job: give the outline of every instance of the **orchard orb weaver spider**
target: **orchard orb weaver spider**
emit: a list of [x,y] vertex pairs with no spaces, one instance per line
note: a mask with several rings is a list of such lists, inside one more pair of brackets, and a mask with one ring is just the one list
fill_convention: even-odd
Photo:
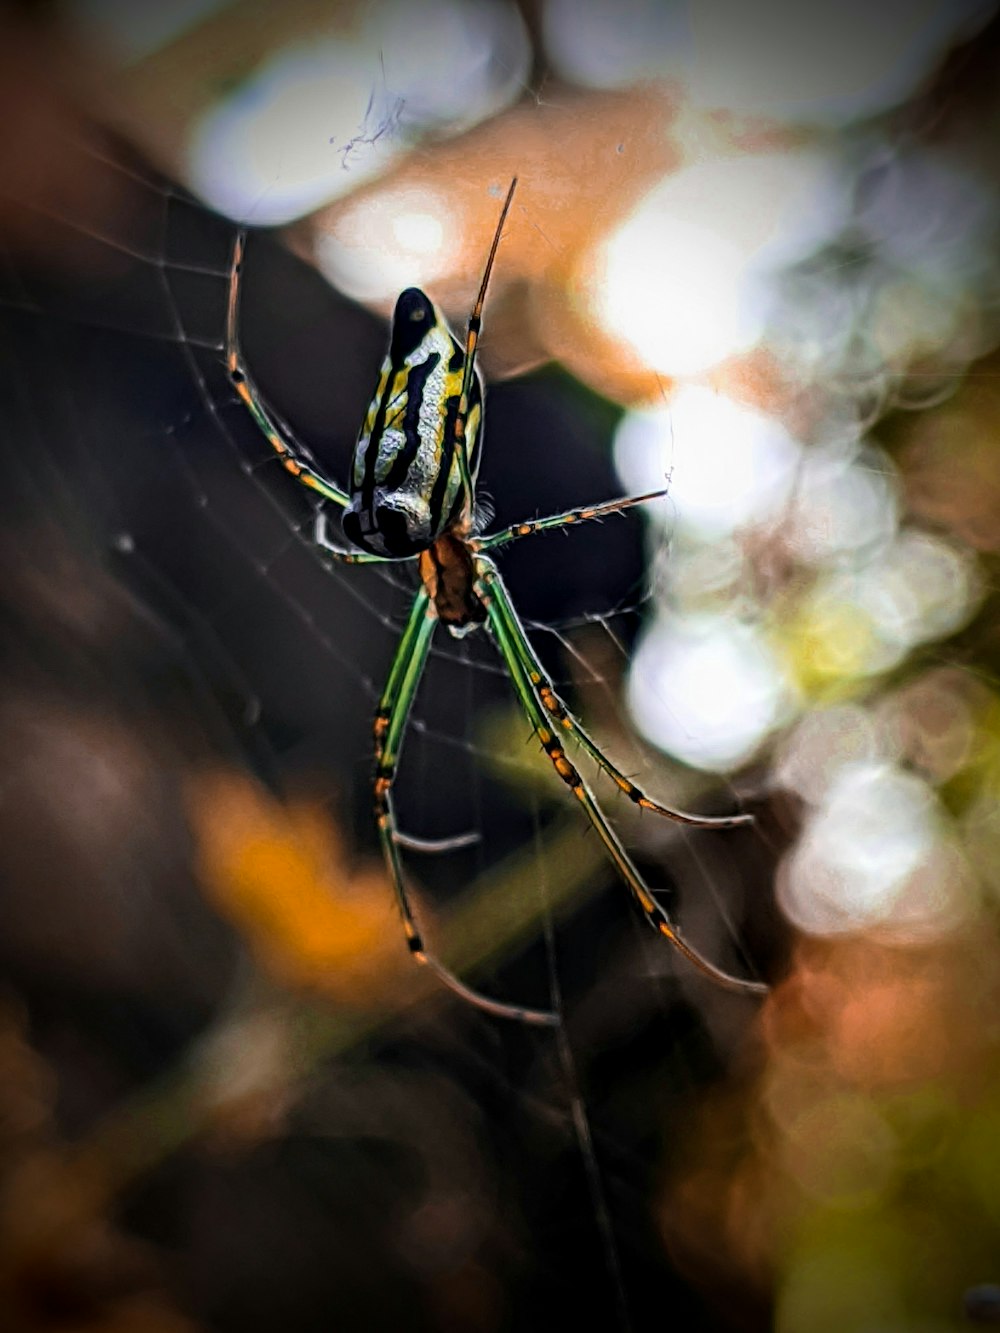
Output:
[[410,712],[437,624],[442,621],[455,636],[485,625],[493,637],[523,711],[562,781],[571,789],[648,922],[701,972],[728,989],[760,994],[768,988],[762,983],[733,976],[698,954],[649,889],[580,773],[565,753],[559,736],[570,734],[586,754],[639,807],[699,828],[730,827],[751,822],[751,815],[695,816],[655,803],[614,766],[559,698],[529,641],[490,552],[528,535],[611,515],[665,494],[661,490],[522,522],[486,536],[477,526],[475,492],[482,440],[483,386],[475,362],[486,290],[517,181],[513,179],[503,204],[463,347],[431,300],[420,289],[408,288],[397,298],[388,351],[353,454],[349,491],[325,477],[265,404],[243,359],[238,338],[239,293],[246,233],[239,231],[234,245],[227,307],[226,358],[231,383],[286,470],[302,484],[343,509],[343,530],[353,549],[341,549],[329,539],[322,512],[316,522],[315,541],[331,558],[348,564],[416,560],[420,581],[380,699],[374,720],[374,806],[379,837],[410,952],[461,997],[492,1014],[545,1025],[558,1021],[554,1013],[498,1002],[471,990],[427,951],[411,906],[402,869],[392,798],[393,782]]

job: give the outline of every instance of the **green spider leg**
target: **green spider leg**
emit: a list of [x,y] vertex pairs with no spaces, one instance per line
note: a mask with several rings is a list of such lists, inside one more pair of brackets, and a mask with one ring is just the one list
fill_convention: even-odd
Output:
[[[245,250],[246,233],[240,230],[235,239],[231,264],[226,326],[226,366],[234,389],[283,466],[298,482],[323,498],[343,508],[349,504],[349,495],[323,475],[308,459],[306,449],[296,441],[290,429],[269,409],[244,360],[239,340],[239,314],[242,268]],[[321,510],[317,515],[314,536],[315,542],[332,558],[347,564],[383,563],[388,557],[341,548],[327,538],[325,516]]]
[[[477,594],[487,607],[489,624],[523,709],[558,774],[577,798],[615,865],[650,924],[702,973],[729,990],[754,994],[767,993],[767,984],[733,976],[704,958],[685,939],[662,905],[656,901],[581,775],[570,762],[551,726],[550,713],[574,735],[594,759],[621,785],[628,781],[601,755],[593,741],[559,704],[527,639],[495,565],[486,557],[476,556]],[[662,807],[654,807],[676,818],[677,814]],[[692,818],[691,822],[702,823],[702,819]]]
[[307,460],[306,450],[293,439],[287,426],[280,426],[266,405],[243,358],[239,340],[239,311],[242,267],[245,253],[246,232],[240,229],[235,238],[231,263],[226,326],[226,365],[234,388],[287,471],[303,484],[327,499],[345,508],[350,503],[348,494],[326,478]]
[[428,966],[444,984],[466,1001],[492,1015],[547,1026],[558,1023],[558,1016],[548,1011],[536,1010],[495,1001],[469,988],[427,951],[409,899],[398,846],[406,841],[396,833],[392,789],[411,708],[426,662],[432,638],[438,622],[429,594],[422,587],[417,593],[406,625],[394,656],[375,717],[374,728],[376,766],[374,786],[375,817],[382,851],[391,879],[409,951],[418,961]]
[[581,746],[627,797],[642,809],[649,810],[683,824],[703,828],[728,828],[754,824],[753,814],[741,813],[729,815],[697,815],[660,804],[649,798],[612,763],[555,691],[516,614],[509,596],[496,568],[491,563],[484,576],[497,604],[497,616],[503,618],[506,630],[513,642],[527,673],[533,692],[544,709],[556,724],[572,734]]
[[599,519],[621,512],[640,504],[667,496],[668,490],[663,489],[637,496],[623,497],[596,505],[579,507],[540,519],[531,520],[516,524],[484,537],[476,538],[471,543],[477,551],[491,550],[535,533],[569,526],[578,522]]
[[465,428],[469,397],[475,371],[475,361],[487,288],[505,222],[517,184],[516,175],[512,180],[500,214],[475,305],[468,321],[465,350],[465,363],[455,424],[455,433],[461,481],[465,496],[464,517],[467,531],[471,526],[475,500],[475,491],[470,472]]

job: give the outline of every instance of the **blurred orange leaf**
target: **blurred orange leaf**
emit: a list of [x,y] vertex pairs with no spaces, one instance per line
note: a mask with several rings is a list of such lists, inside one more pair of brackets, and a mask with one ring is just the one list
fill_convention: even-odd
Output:
[[188,804],[197,847],[196,866],[202,885],[215,906],[243,935],[261,966],[283,983],[318,990],[344,1003],[368,1004],[383,992],[391,974],[401,972],[407,960],[392,904],[392,894],[381,868],[348,859],[343,841],[327,808],[309,799],[283,805],[247,776],[225,770],[199,774],[190,784]]

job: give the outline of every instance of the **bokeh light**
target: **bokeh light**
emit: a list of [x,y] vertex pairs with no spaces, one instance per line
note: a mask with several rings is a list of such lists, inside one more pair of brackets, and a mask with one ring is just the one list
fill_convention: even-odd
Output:
[[728,615],[702,616],[658,618],[645,632],[639,644],[629,678],[628,702],[637,726],[648,739],[689,764],[709,770],[725,770],[747,760],[788,711],[790,692],[764,636],[753,625],[736,622]]
[[779,896],[784,911],[800,929],[825,936],[878,927],[900,940],[917,940],[950,927],[960,909],[964,867],[954,845],[945,836],[933,792],[925,781],[890,764],[857,760],[841,764],[808,820],[801,841],[779,873]]
[[785,504],[793,485],[802,452],[783,425],[774,418],[701,386],[690,386],[680,390],[668,407],[627,413],[615,434],[616,465],[628,492],[640,494],[663,486],[668,479],[670,505],[657,511],[680,529],[706,541],[724,537],[749,522],[764,522]]
[[988,711],[992,698],[989,689],[969,672],[957,666],[946,665],[932,667],[884,697],[874,711],[880,731],[897,754],[916,770],[938,786],[961,772],[974,759],[980,715]]
[[813,447],[803,453],[783,524],[783,541],[799,561],[814,566],[839,565],[858,558],[861,553],[887,546],[894,534],[898,523],[899,505],[897,480],[883,453],[873,448],[853,449],[836,446],[831,448]]
[[659,78],[680,72],[691,58],[691,41],[687,5],[681,0],[583,0],[546,0],[542,12],[542,34],[546,53],[561,77],[587,87],[607,89],[624,87],[641,79]]
[[897,665],[918,644],[950,634],[968,620],[977,605],[979,593],[975,567],[967,554],[936,534],[905,530],[896,539],[849,570],[830,570],[802,597],[795,623],[797,639],[791,650],[796,672],[803,684],[822,684],[886,671]]
[[414,23],[414,7],[399,0],[381,0],[361,8],[352,23],[342,14],[340,32],[279,51],[230,94],[210,108],[193,131],[187,152],[189,178],[201,196],[227,215],[259,225],[285,223],[351,191],[386,168],[420,132],[447,128],[454,132],[492,114],[517,96],[527,72],[530,49],[522,20],[509,0],[424,0]]
[[621,88],[650,76],[683,78],[696,101],[707,108],[724,107],[816,124],[842,124],[879,113],[907,97],[938,60],[942,46],[965,39],[983,25],[995,7],[991,0],[926,0],[865,10],[828,7],[815,11],[785,0],[770,0],[749,10],[737,0],[636,0],[615,4],[606,0],[547,0],[543,13],[543,37],[548,56],[563,77],[590,88]]
[[316,260],[325,276],[346,294],[358,300],[373,303],[391,303],[406,286],[428,287],[449,270],[453,261],[453,245],[461,230],[456,214],[441,195],[427,188],[412,187],[380,192],[349,202],[337,217],[332,227],[317,237]]
[[480,122],[514,101],[523,89],[530,70],[531,46],[518,7],[509,0],[424,0],[416,7],[411,0],[383,0],[369,8],[366,24],[373,43],[377,45],[387,84],[401,101],[401,121],[410,128],[458,131]]
[[812,805],[819,805],[844,766],[848,764],[870,762],[891,756],[886,739],[869,710],[859,704],[844,704],[814,710],[805,714],[783,740],[777,751],[774,773],[778,783]]
[[400,103],[380,78],[376,60],[361,60],[356,43],[333,38],[278,53],[246,83],[207,113],[195,131],[189,149],[188,173],[196,191],[222,213],[258,225],[284,224],[352,189],[387,166],[400,150],[396,127]]
[[705,107],[721,106],[815,124],[841,124],[876,114],[904,99],[939,59],[942,47],[975,31],[996,8],[990,0],[911,0],[878,6],[803,5],[793,0],[770,0],[747,7],[738,0],[691,0],[688,10],[694,51],[690,80],[694,96]]
[[594,312],[601,323],[660,374],[690,376],[754,345],[763,333],[767,311],[765,275],[774,267],[812,248],[817,228],[831,226],[822,206],[828,204],[829,165],[821,153],[798,151],[718,158],[690,165],[663,180],[599,248],[592,279]]
[[898,146],[876,141],[859,154],[831,158],[831,187],[843,207],[826,210],[828,227],[811,252],[773,272],[764,296],[768,306],[767,344],[788,371],[827,390],[855,400],[863,416],[873,421],[894,402],[912,408],[928,407],[954,390],[961,368],[995,342],[997,289],[994,252],[998,204],[995,190],[957,160],[924,148]]

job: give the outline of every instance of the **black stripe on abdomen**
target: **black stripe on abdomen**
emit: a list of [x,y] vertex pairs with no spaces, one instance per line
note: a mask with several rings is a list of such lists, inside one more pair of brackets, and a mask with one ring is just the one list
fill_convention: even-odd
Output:
[[405,438],[404,443],[398,451],[382,484],[387,491],[398,490],[405,482],[411,465],[420,447],[419,418],[427,380],[440,361],[440,354],[435,352],[409,370],[406,383],[407,399],[402,429]]
[[[442,526],[442,513],[445,495],[454,457],[455,445],[455,432],[459,403],[459,394],[454,394],[446,400],[441,462],[430,497],[430,531],[434,534],[440,533]],[[449,522],[453,516],[449,514]]]
[[401,376],[390,374],[383,395],[379,402],[365,454],[363,476],[360,490],[361,512],[371,513],[376,482],[376,473],[379,451],[379,442],[384,431],[387,408],[388,404],[397,396],[396,385]]

